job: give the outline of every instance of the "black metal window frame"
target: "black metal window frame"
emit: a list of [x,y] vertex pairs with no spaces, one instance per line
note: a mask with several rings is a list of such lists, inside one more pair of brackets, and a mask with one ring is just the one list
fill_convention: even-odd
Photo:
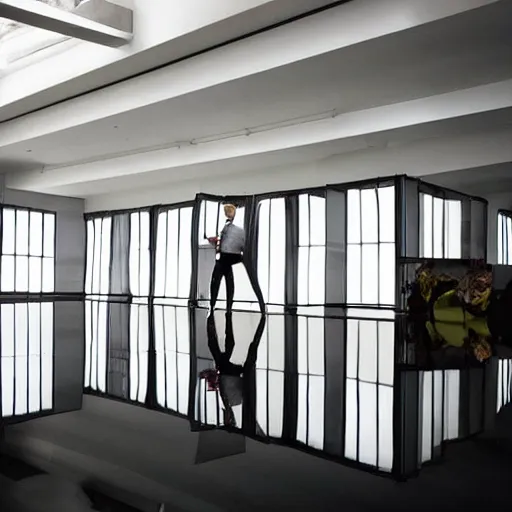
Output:
[[[297,352],[293,342],[297,334],[297,264],[298,242],[297,199],[300,194],[323,193],[327,190],[345,192],[349,189],[382,187],[395,184],[395,238],[396,272],[395,305],[388,308],[392,311],[400,309],[401,289],[398,269],[406,258],[419,260],[419,253],[413,254],[406,250],[408,234],[406,226],[405,184],[415,182],[418,191],[438,192],[444,189],[431,186],[419,180],[402,176],[396,176],[315,188],[307,190],[294,190],[249,196],[231,196],[220,198],[221,202],[243,203],[249,205],[256,216],[262,200],[269,199],[283,199],[285,203],[286,231],[285,253],[286,263],[284,280],[285,294],[284,303],[275,305],[284,308],[285,324],[285,370],[284,403],[289,405],[287,412],[285,404],[283,423],[283,434],[281,438],[267,438],[267,441],[288,445],[322,456],[340,461],[348,465],[362,468],[381,474],[389,474],[366,464],[350,460],[343,456],[344,451],[337,448],[336,453],[321,452],[296,442],[297,412],[297,377]],[[411,473],[410,454],[417,453],[419,396],[411,401],[414,389],[418,390],[418,383],[414,386],[409,383],[406,376],[415,372],[402,371],[395,363],[393,389],[393,465],[392,476],[400,478]],[[200,200],[220,201],[218,196],[206,194],[197,194],[192,216],[192,274],[189,303],[192,314],[197,306],[197,258],[194,248],[199,244],[200,232]],[[148,396],[144,404],[135,404],[158,409],[155,398],[155,378],[154,308],[150,307],[150,342]],[[363,307],[367,310],[371,305],[350,305],[342,300],[334,309],[330,303],[325,318],[343,322],[348,320],[346,306]],[[149,208],[153,213],[151,226],[152,266],[150,286],[154,288],[154,256],[156,237],[157,213],[162,206]],[[196,324],[190,320],[191,354],[195,352]],[[257,247],[258,226],[251,226],[256,238],[252,242],[253,247]],[[189,394],[189,417],[193,409],[193,397]],[[394,362],[400,361],[396,340]],[[195,374],[194,357],[191,357],[191,375]],[[355,320],[360,321],[370,320],[364,316],[355,315]],[[416,431],[416,451],[410,447]],[[454,197],[470,197],[455,192]],[[340,445],[344,445],[344,426]],[[346,342],[342,356],[346,359]],[[154,292],[149,301],[153,307]],[[399,333],[399,329],[395,329],[395,340]],[[419,378],[416,371],[413,381]],[[346,328],[342,334],[346,340]],[[176,414],[166,408],[167,413]],[[419,226],[419,212],[416,216]],[[273,311],[269,311],[269,317],[273,315]],[[343,404],[345,399],[345,394],[343,389]],[[420,203],[417,195],[416,204]]]
[[[504,265],[512,265],[512,211],[503,209],[497,211],[497,245],[496,249],[497,253],[497,263]],[[510,233],[509,230],[509,223],[510,225]]]
[[[187,417],[190,408],[191,392],[190,376],[191,366],[191,356],[193,341],[193,333],[190,309],[190,297],[194,271],[194,263],[192,242],[194,225],[194,201],[159,207],[156,211],[156,222],[154,266],[154,285],[152,289],[154,335],[156,383],[155,398],[157,408],[175,413]],[[176,253],[177,267],[175,275],[175,281],[176,294],[171,295],[167,294],[168,284],[168,257],[169,245],[173,243],[169,238],[169,224],[171,212],[177,212],[177,226]],[[189,245],[190,259],[190,271],[187,273],[189,282],[183,285],[187,292],[183,294],[180,285],[180,266],[182,242]],[[190,210],[190,231],[186,241],[182,239],[182,219],[184,215],[184,210]],[[185,359],[187,382],[181,382],[179,373],[180,363]],[[167,380],[171,377],[167,366],[171,369],[174,360],[175,381],[171,383]],[[169,324],[173,327],[170,340],[166,328]],[[183,319],[181,312],[185,312],[186,327],[180,325]],[[187,331],[186,340],[181,340],[184,327]],[[162,278],[163,272],[163,283],[156,285]],[[160,250],[164,250],[164,254],[160,254]],[[183,343],[188,346],[184,350]],[[167,349],[173,345],[175,349]],[[159,293],[161,288],[164,293]]]
[[[0,419],[10,422],[14,422],[52,414],[55,404],[55,374],[54,369],[55,325],[55,301],[66,300],[66,294],[56,293],[57,214],[53,211],[14,205],[2,204],[0,208],[0,276],[4,269],[5,257],[13,258],[13,288],[5,290],[0,285],[0,306],[3,326],[9,323],[3,318],[11,307],[12,337],[12,355],[8,356],[0,355],[0,362],[6,357],[12,357],[12,406],[6,414],[4,385],[0,398]],[[32,218],[36,213],[41,219],[41,253],[31,254],[31,228]],[[17,393],[22,379],[18,374],[18,357],[25,357],[26,390],[24,400],[27,406],[17,410]],[[26,252],[18,253],[17,226],[19,212],[27,212]],[[5,230],[5,211],[13,211],[14,217],[12,252],[4,252]],[[17,258],[26,258],[27,287],[22,290],[17,290]],[[30,260],[39,260],[39,290],[30,289]],[[43,290],[43,281],[44,261],[50,261],[52,276],[50,290]],[[46,223],[47,215],[53,219],[53,233],[49,234],[52,239],[50,252],[46,246]],[[30,384],[31,377],[36,372],[36,380],[38,400],[35,400]],[[17,354],[20,337],[26,339],[26,354]],[[48,358],[51,368],[45,370],[43,362],[45,350],[50,352]],[[26,327],[21,332],[17,321],[18,309]],[[2,363],[0,367],[0,383],[4,379],[7,366]],[[6,347],[3,331],[0,337],[0,348]],[[31,354],[34,347],[30,341],[37,341],[36,354]],[[36,326],[31,323],[31,314],[37,318]],[[47,338],[48,347],[43,347],[43,338]],[[44,389],[49,386],[50,390],[46,390],[48,396],[44,398]],[[42,376],[46,373],[51,373],[46,379]],[[52,309],[47,311],[43,314],[43,309]],[[31,361],[35,356],[38,361]],[[51,332],[45,334],[46,329]]]

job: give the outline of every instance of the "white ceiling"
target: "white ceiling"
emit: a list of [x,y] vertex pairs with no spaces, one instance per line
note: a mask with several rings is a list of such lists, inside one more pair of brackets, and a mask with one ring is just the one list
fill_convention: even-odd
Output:
[[427,177],[428,181],[448,188],[453,188],[465,193],[473,195],[510,194],[512,203],[512,162],[489,166],[485,166],[469,169],[465,169],[457,171],[437,174],[433,176]]
[[[156,187],[192,180],[203,180],[223,175],[268,170],[330,158],[337,155],[388,148],[386,165],[394,173],[391,148],[404,147],[402,165],[409,174],[421,175],[422,168],[428,168],[428,173],[461,170],[463,165],[480,168],[472,173],[477,187],[487,178],[497,177],[488,190],[496,188],[498,180],[506,177],[506,152],[500,146],[501,156],[493,161],[489,142],[496,132],[502,141],[512,126],[512,110],[505,108],[451,118],[445,114],[447,103],[439,102],[432,122],[416,121],[412,113],[400,129],[380,128],[361,136],[288,147],[243,155],[236,152],[228,156],[202,163],[175,165],[166,162],[153,170],[137,171],[136,157],[149,158],[175,143],[210,137],[335,110],[340,114],[363,111],[366,116],[373,116],[371,108],[400,104],[402,115],[408,116],[408,101],[432,97],[512,79],[512,0],[503,0],[482,8],[308,59],[134,110],[14,144],[0,146],[0,165],[12,178],[7,185],[16,188],[87,197],[146,187]],[[485,151],[471,162],[463,156],[456,162],[456,155],[450,154],[445,162],[438,161],[439,155],[432,155],[438,167],[423,160],[408,172],[410,148],[416,141],[433,140],[431,144],[424,144],[418,154],[429,160],[428,151],[435,151],[440,139],[455,140],[461,136],[473,141]],[[118,177],[100,176],[98,170],[99,165],[119,168]],[[483,173],[481,168],[499,164],[503,174]],[[125,158],[131,158],[131,172],[124,168]],[[43,169],[54,176],[48,180],[40,174]],[[465,179],[462,174],[453,173],[452,179]],[[373,173],[380,173],[381,169],[373,168]]]
[[485,7],[486,17],[478,10],[352,47],[181,97],[33,140],[0,149],[0,162],[14,170],[34,169],[43,166],[62,166],[170,144],[296,118],[335,109],[340,112],[350,112],[471,87],[512,78],[512,31],[509,26],[512,15],[512,3],[504,2]]

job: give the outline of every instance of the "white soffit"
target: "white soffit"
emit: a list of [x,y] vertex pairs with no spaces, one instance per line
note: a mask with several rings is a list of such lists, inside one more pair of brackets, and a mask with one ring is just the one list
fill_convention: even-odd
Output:
[[119,47],[131,42],[132,34],[96,22],[33,0],[0,0],[0,17],[67,36],[91,42],[110,47]]

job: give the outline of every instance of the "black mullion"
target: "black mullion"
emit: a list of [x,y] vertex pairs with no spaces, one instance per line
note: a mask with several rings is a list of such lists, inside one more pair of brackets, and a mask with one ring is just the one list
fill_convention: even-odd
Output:
[[[270,286],[271,264],[271,242],[272,238],[271,233],[272,226],[271,225],[271,215],[273,199],[269,199],[269,203],[268,226],[268,247],[267,251],[268,261],[267,284],[267,299],[270,303]],[[267,396],[268,394],[268,386],[267,388]]]
[[28,222],[27,243],[27,292],[30,292],[30,238],[31,218],[31,214],[32,213],[28,212]]
[[[207,201],[205,200],[203,200],[201,201],[204,206],[203,213],[204,213],[203,218],[203,237],[206,238],[207,238],[206,228],[207,226]],[[201,202],[200,205],[199,209],[201,212]]]
[[[168,408],[168,396],[167,392],[168,388],[167,381],[167,345],[165,325],[165,317],[167,309],[166,306],[159,306],[157,307],[161,307],[162,317],[162,340],[163,344],[164,376],[164,403],[166,408]],[[165,215],[165,241],[164,264],[164,286],[163,295],[166,295],[167,286],[168,270],[167,266],[168,260],[168,244],[169,242],[168,237],[169,215],[169,211],[167,211]],[[157,353],[155,357],[159,357]],[[157,380],[157,386],[158,384],[158,378]],[[155,350],[156,352],[156,345]]]
[[[445,437],[445,400],[446,382],[445,384],[446,376],[446,370],[442,370],[441,397],[441,437],[440,441],[441,445],[441,451],[443,450]],[[482,406],[482,419],[484,424],[485,408]],[[486,379],[483,379],[484,384]],[[485,394],[485,389],[483,391]]]
[[176,348],[175,354],[176,366],[176,408],[179,413],[179,392],[180,388],[179,379],[179,369],[178,371],[179,366],[178,345],[178,331],[177,324],[178,320],[177,309],[177,305],[174,308],[174,320],[175,318],[174,325],[175,334]]
[[309,352],[309,318],[305,318],[306,322],[306,444],[309,445],[309,441],[310,411],[309,401],[310,391],[310,375]]
[[512,365],[510,359],[508,362],[507,360],[508,372],[508,377],[507,396],[507,401],[510,402],[511,394],[512,374]]
[[506,389],[506,382],[508,379],[508,374],[506,379],[505,370],[508,369],[504,362],[503,364],[502,373],[502,400],[502,407],[507,404],[506,403],[507,396]]
[[138,257],[138,274],[137,278],[138,282],[138,292],[136,295],[141,298],[141,255],[142,251],[141,246],[141,215],[140,211],[137,215],[138,229],[138,253],[137,251]]
[[161,308],[162,316],[162,334],[163,350],[164,370],[164,374],[163,378],[164,382],[164,403],[166,408],[170,407],[168,406],[168,396],[167,392],[168,388],[167,381],[167,344],[165,324],[165,318],[167,306],[161,305],[153,306]]
[[[267,365],[266,378],[267,382],[266,391],[266,403],[267,437],[270,437],[270,415],[269,398],[270,364],[269,357],[270,349],[269,351],[270,341],[270,330],[267,325]],[[270,286],[271,264],[271,245],[272,235],[271,216],[273,200],[269,198],[268,230],[268,264],[267,287],[267,300],[270,300]],[[284,417],[284,410],[283,412],[283,419]]]
[[39,379],[39,410],[42,411],[42,368],[43,356],[42,333],[42,304],[39,304],[39,364],[40,368]]
[[181,208],[179,208],[178,211],[178,221],[177,244],[177,262],[176,285],[176,293],[177,297],[180,297],[179,283],[180,269],[180,248],[181,248],[180,244],[181,224]]
[[359,196],[359,232],[360,238],[359,242],[360,252],[360,277],[359,275],[360,281],[360,303],[363,304],[363,245],[363,233],[362,224],[363,220],[362,219],[363,215],[362,210],[362,194],[360,189],[358,190]]
[[[141,373],[140,350],[140,333],[141,329],[140,325],[141,321],[140,316],[140,302],[137,305],[137,371],[138,375],[137,388],[137,392],[136,401],[140,402],[139,397],[140,389]],[[137,296],[140,297],[141,295],[141,252],[142,254],[141,245],[141,212],[137,212],[138,232],[138,238],[137,242],[138,248],[138,274],[137,278],[138,282],[138,290]],[[148,354],[149,357],[149,351]]]
[[[92,382],[93,348],[92,350],[93,343],[94,331],[93,308],[93,303],[91,299],[88,304],[86,300],[86,302],[88,309],[90,306],[90,345],[89,350],[90,354],[89,357],[90,361],[89,376],[89,386],[92,390]],[[94,279],[95,257],[96,231],[95,220],[91,220],[92,230],[92,251],[91,274],[91,294],[95,293],[94,292]],[[44,228],[43,230],[43,237],[44,235]]]
[[380,207],[378,190],[376,187],[375,192],[377,211],[377,255],[378,253],[377,262],[377,304],[381,306],[380,293],[380,247],[381,243],[380,236],[380,227],[381,223],[380,216]]
[[434,458],[435,452],[435,372],[433,369],[431,372],[432,379],[431,392],[431,460],[435,459]]
[[434,196],[430,195],[431,201],[431,254],[431,258],[435,258],[435,218],[434,211],[435,205]]
[[[27,368],[27,388],[26,392],[27,398],[27,414],[30,409],[30,403],[29,399],[30,391],[30,341],[29,318],[29,305],[30,304],[26,303],[26,325],[27,339],[26,343],[27,347],[27,360],[26,364]],[[31,291],[30,290],[30,237],[31,217],[31,213],[27,211],[28,219],[27,244],[27,292]]]
[[16,416],[16,387],[17,382],[16,375],[17,349],[16,351],[17,341],[16,318],[16,303],[13,307],[13,338],[14,344],[13,371],[14,382],[13,383],[13,416]]
[[136,307],[136,316],[137,322],[135,332],[136,337],[137,335],[137,347],[136,351],[137,365],[137,387],[135,399],[136,402],[139,402],[140,382],[140,355],[139,351],[140,335],[140,304],[133,304],[129,307]]
[[360,322],[358,319],[357,324],[357,338],[356,361],[356,405],[357,409],[356,420],[356,460],[359,461],[360,449],[360,386],[359,377],[360,355]]
[[164,284],[163,295],[165,298],[166,294],[167,286],[168,270],[167,266],[168,258],[168,242],[169,244],[168,236],[169,216],[169,212],[168,210],[165,214],[165,241],[164,264]]
[[[45,223],[44,218],[45,220],[44,214],[41,214],[41,246],[40,269],[40,285],[39,290],[42,294],[43,286],[43,279],[44,273],[43,274],[44,253],[44,249],[45,227]],[[92,286],[92,282],[91,280],[91,284]]]
[[[307,197],[308,201],[307,200],[308,210],[308,233],[307,256],[307,300],[306,304],[310,306],[310,266],[311,258],[310,256],[311,244],[311,197],[308,193]],[[308,359],[309,357],[309,338],[308,340]],[[309,376],[308,378],[308,384],[309,382]],[[308,327],[309,330],[309,324]]]
[[506,263],[504,259],[504,264],[510,265],[509,253],[509,249],[508,230],[508,225],[509,217],[504,216],[502,222],[503,230],[505,236],[501,238],[504,242],[506,240],[505,250],[506,252]]
[[[99,374],[99,330],[100,320],[99,316],[100,308],[100,300],[98,300],[96,306],[97,317],[96,328],[96,385],[99,390],[99,382],[98,378]],[[99,278],[98,291],[101,292],[102,272],[103,238],[104,219],[101,219],[100,224],[100,231],[99,270]]]
[[[380,417],[379,386],[379,358],[380,354],[379,345],[380,341],[379,334],[380,321],[376,321],[376,351],[377,355],[376,362],[376,418],[376,455],[377,467],[379,467],[380,458],[379,455],[379,421]],[[379,189],[375,188],[375,193],[377,208],[377,255],[378,253],[377,262],[377,303],[381,306],[380,287],[380,250],[381,244],[380,233],[381,221],[380,214]]]
[[376,404],[377,408],[376,415],[376,453],[377,467],[379,467],[380,459],[379,443],[380,429],[380,393],[379,395],[380,387],[380,375],[379,370],[380,364],[380,322],[376,321],[376,326],[377,353],[376,376]]
[[448,207],[447,201],[446,200],[444,196],[442,199],[442,206],[443,204],[442,213],[442,258],[446,258],[448,257],[445,250],[446,249],[445,244],[445,240],[447,237],[447,228],[446,221],[445,219]]
[[[145,401],[146,406],[150,408],[156,408],[158,405],[157,353],[156,348],[156,328],[155,305],[154,295],[155,295],[156,270],[159,217],[159,209],[154,207],[149,210],[148,217],[148,267],[147,309],[147,334],[148,338],[147,359],[146,367],[147,373],[147,385]],[[167,260],[164,264],[165,271],[167,271]],[[165,217],[168,221],[168,210]],[[166,241],[166,251],[167,249],[167,239]],[[164,311],[162,307],[162,316]],[[166,389],[164,396],[166,398]],[[167,228],[168,222],[165,223]],[[166,369],[165,362],[164,369]]]
[[15,218],[14,227],[14,254],[13,258],[14,262],[14,278],[13,291],[17,291],[17,244],[18,246],[17,237],[17,218],[18,212],[15,208],[14,211],[14,220]]
[[30,364],[29,366],[30,360],[30,341],[29,318],[29,304],[25,302],[24,306],[26,307],[26,325],[27,339],[26,343],[27,351],[27,360],[26,364],[27,368],[27,381],[26,379],[27,385],[26,393],[27,401],[27,408],[26,413],[28,413],[30,409],[30,403],[29,399],[30,391]]
[[[502,234],[502,245],[501,249],[502,255],[502,264],[508,264],[508,245],[506,225],[507,219],[504,215],[501,215],[500,222],[500,227]],[[505,259],[506,256],[506,261]]]

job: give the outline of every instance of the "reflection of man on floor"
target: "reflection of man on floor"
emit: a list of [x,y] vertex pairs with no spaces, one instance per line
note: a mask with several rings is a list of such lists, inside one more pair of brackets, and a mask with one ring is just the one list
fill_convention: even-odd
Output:
[[[217,259],[213,271],[210,286],[210,311],[213,312],[217,300],[222,278],[225,277],[226,289],[227,311],[231,311],[233,303],[235,287],[234,284],[233,265],[242,262],[245,243],[245,233],[243,228],[237,226],[233,223],[236,213],[236,207],[231,204],[224,204],[224,211],[226,218],[226,222],[224,227],[221,232],[219,237],[212,237],[208,239],[210,243],[216,245],[217,255]],[[263,298],[258,283],[253,274],[252,269],[246,267],[251,284],[255,292],[261,307],[263,307]]]
[[245,363],[241,365],[232,363],[231,359],[235,345],[232,313],[226,313],[225,350],[221,350],[218,339],[214,314],[209,315],[207,322],[207,330],[208,346],[215,361],[215,369],[207,369],[200,373],[201,378],[206,378],[209,391],[218,391],[224,406],[224,425],[233,427],[237,426],[232,408],[239,405],[246,401],[250,401],[253,391],[251,387],[251,375],[255,371],[258,349],[265,326],[265,316],[261,315],[253,340],[249,347]]

